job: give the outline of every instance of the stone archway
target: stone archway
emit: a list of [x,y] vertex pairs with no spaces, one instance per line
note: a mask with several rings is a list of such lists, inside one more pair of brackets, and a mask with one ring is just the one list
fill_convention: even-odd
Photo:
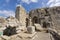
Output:
[[29,24],[29,20],[30,19],[26,18],[26,28]]
[[34,16],[36,17],[33,17],[32,21],[33,25],[34,23],[38,23],[38,17]]
[[43,22],[43,28],[47,28],[47,23],[45,22]]
[[41,18],[39,18],[39,23],[41,26]]

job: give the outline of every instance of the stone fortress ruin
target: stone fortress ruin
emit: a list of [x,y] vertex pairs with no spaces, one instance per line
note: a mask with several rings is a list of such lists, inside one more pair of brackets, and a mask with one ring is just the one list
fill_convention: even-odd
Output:
[[[38,9],[31,10],[28,14],[24,8],[25,8],[20,5],[16,7],[15,17],[12,16],[10,16],[6,18],[0,17],[0,26],[1,28],[0,28],[0,32],[2,32],[0,33],[0,40],[51,40],[52,39],[52,40],[55,40],[60,38],[60,34],[59,33],[60,33],[60,7],[51,7],[51,8],[38,8]],[[57,36],[56,39],[50,35],[52,34],[53,36]],[[51,39],[50,36],[51,36]],[[2,34],[1,34],[2,33]],[[51,34],[50,33],[51,33]],[[58,35],[58,36],[57,35]]]

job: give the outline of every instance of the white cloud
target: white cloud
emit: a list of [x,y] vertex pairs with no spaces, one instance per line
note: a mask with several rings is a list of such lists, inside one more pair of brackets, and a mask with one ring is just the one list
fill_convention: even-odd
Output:
[[49,0],[47,4],[47,6],[51,7],[56,6],[60,6],[60,0]]
[[15,12],[10,10],[0,10],[0,15],[7,17],[10,16],[15,16]]
[[25,3],[30,4],[31,2],[36,3],[39,1],[37,0],[21,0],[22,3]]
[[45,3],[43,1],[42,3],[42,7],[45,7]]
[[6,3],[9,3],[10,1],[11,0],[6,0]]
[[3,7],[7,5],[9,5],[10,0],[5,0],[5,1],[2,5]]
[[31,0],[31,2],[38,2],[38,0]]

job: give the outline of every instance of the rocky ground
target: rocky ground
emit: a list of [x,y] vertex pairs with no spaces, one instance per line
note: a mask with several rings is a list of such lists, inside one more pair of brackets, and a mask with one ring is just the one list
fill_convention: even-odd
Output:
[[52,40],[50,38],[50,34],[48,33],[41,32],[37,32],[37,34],[33,40]]
[[[37,32],[37,33],[31,35],[29,34],[20,33],[20,34],[18,34],[8,37],[6,35],[5,37],[2,37],[2,39],[1,40],[3,39],[4,40],[7,39],[7,40],[51,40],[51,38],[49,33],[45,33],[45,32]],[[23,35],[25,35],[24,37]],[[29,35],[28,37],[27,35]],[[4,39],[4,38],[6,38]],[[33,35],[33,36],[32,36]],[[23,37],[22,36],[23,36]]]

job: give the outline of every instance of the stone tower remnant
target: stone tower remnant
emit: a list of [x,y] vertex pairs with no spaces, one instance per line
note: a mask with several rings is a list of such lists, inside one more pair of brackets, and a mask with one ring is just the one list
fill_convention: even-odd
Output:
[[26,26],[26,12],[24,8],[20,5],[18,5],[16,9],[16,16],[15,14],[16,20],[17,18],[20,23],[20,25]]

